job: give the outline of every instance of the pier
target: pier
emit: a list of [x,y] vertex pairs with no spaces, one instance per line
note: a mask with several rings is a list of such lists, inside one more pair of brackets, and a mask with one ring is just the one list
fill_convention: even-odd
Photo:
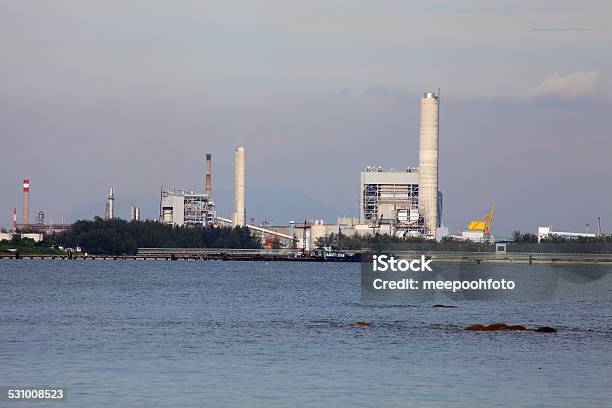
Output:
[[70,260],[157,260],[168,260],[175,261],[179,260],[206,261],[212,260],[221,261],[262,261],[266,262],[277,261],[304,262],[359,262],[362,254],[350,253],[343,257],[328,257],[303,254],[298,250],[247,249],[201,249],[179,248],[142,248],[134,255],[110,255],[70,253],[60,255],[54,254],[22,254],[17,252],[5,254],[0,254],[0,259],[47,259]]

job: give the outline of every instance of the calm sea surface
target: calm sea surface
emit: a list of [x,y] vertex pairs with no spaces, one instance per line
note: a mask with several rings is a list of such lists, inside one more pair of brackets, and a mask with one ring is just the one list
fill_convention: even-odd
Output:
[[[458,309],[431,308],[433,301],[395,302],[361,301],[359,264],[160,261],[0,261],[0,385],[66,385],[69,399],[49,406],[84,407],[284,407],[465,406],[612,407],[612,302],[588,295],[590,289],[608,291],[611,283],[598,281],[570,300],[550,302],[511,302],[457,301]],[[501,322],[530,326],[554,326],[560,331],[552,334],[525,332],[487,333],[462,331],[466,324]],[[349,326],[360,319],[372,323],[371,327],[359,328]],[[550,266],[511,266],[526,271]]]

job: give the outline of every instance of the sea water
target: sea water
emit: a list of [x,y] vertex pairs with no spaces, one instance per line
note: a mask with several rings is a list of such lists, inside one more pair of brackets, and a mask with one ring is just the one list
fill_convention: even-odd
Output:
[[[50,385],[67,387],[67,400],[50,406],[83,407],[279,407],[294,406],[309,407],[506,406],[573,407],[612,406],[612,303],[604,298],[589,296],[589,290],[609,290],[610,282],[596,282],[568,300],[539,302],[455,301],[456,308],[432,308],[433,301],[364,301],[360,295],[360,264],[320,263],[188,261],[119,261],[1,260],[0,265],[0,386]],[[510,332],[464,332],[465,325],[494,323],[557,327],[558,333]],[[547,265],[516,265],[508,267],[534,271]],[[371,326],[354,327],[356,321],[367,321]]]

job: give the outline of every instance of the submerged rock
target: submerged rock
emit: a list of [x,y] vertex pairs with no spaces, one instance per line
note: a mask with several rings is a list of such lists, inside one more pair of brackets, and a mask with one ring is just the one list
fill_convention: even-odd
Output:
[[551,327],[550,327],[542,326],[544,327],[540,327],[534,330],[536,332],[546,333],[550,333],[557,332],[557,330]]
[[[464,327],[464,330],[473,331],[526,331],[530,330],[524,326],[520,325],[507,325],[503,323],[496,323],[485,326],[479,324],[471,325]],[[542,326],[536,329],[532,329],[531,331],[537,332],[548,333],[556,332],[557,330],[551,327]]]
[[483,331],[494,331],[505,330],[508,326],[508,325],[501,323],[496,323],[485,326],[483,329]]

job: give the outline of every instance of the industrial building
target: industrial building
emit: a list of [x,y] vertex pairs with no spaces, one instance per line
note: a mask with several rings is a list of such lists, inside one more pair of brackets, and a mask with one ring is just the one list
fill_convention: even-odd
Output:
[[35,223],[30,223],[30,182],[28,177],[23,180],[23,186],[22,223],[18,224],[17,221],[17,209],[13,207],[12,232],[15,233],[19,232],[24,233],[31,233],[36,234],[36,237],[29,237],[34,239],[40,235],[45,234],[50,234],[64,232],[70,228],[70,224],[64,224],[63,221],[59,224],[46,223],[44,210],[38,210]]
[[419,176],[417,168],[409,168],[405,171],[395,170],[384,170],[380,167],[369,166],[361,173],[360,192],[360,224],[402,224],[413,226],[416,230],[419,226]]
[[162,186],[160,196],[160,222],[176,226],[188,226],[188,227],[212,225],[215,221],[216,215],[214,202],[205,194],[198,194],[193,190],[187,191],[167,188]]
[[541,227],[538,227],[538,231],[537,235],[538,239],[538,243],[540,243],[542,239],[547,239],[555,237],[559,237],[568,239],[589,238],[593,238],[597,237],[597,234],[585,232],[586,233],[574,232],[569,232],[553,231],[552,226],[545,226]]
[[44,237],[45,236],[41,233],[23,233],[19,234],[15,233],[0,233],[0,241],[10,241],[15,237],[17,237],[23,239],[30,239],[34,241],[35,242],[39,242],[43,241]]
[[377,166],[369,166],[361,172],[360,183],[360,223],[374,228],[387,230],[392,234],[421,234],[429,238],[440,238],[436,230],[442,226],[442,193],[438,190],[439,110],[439,96],[431,92],[426,92],[421,100],[420,132],[419,137],[419,167],[409,167],[405,170],[386,170]]
[[52,223],[44,224],[16,224],[14,231],[19,231],[23,232],[32,233],[51,234],[64,232],[70,229],[71,224],[67,224],[63,223],[57,224],[50,224]]

